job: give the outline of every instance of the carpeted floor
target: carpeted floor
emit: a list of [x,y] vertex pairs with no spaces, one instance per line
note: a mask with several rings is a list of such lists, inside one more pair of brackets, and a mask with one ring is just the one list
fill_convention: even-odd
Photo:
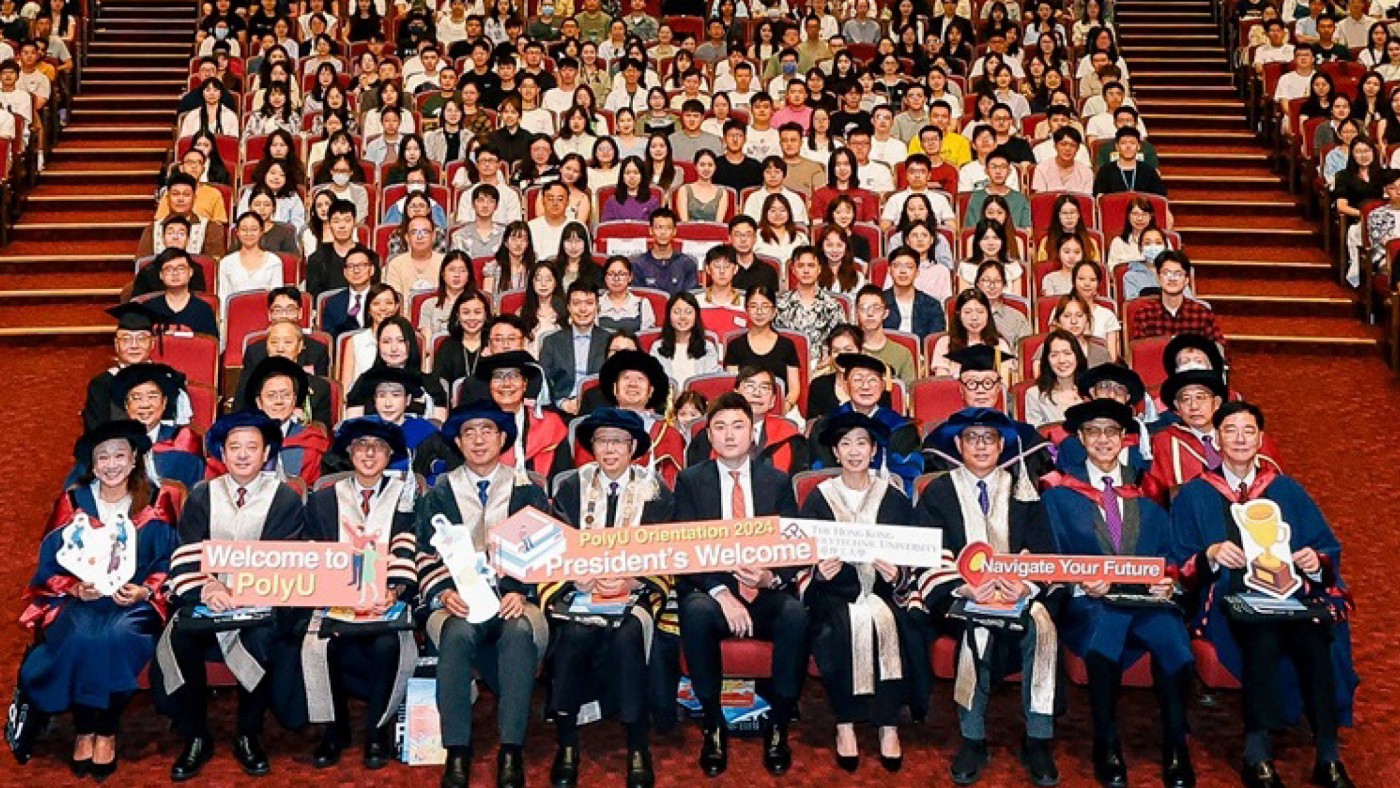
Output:
[[[1270,418],[1269,430],[1284,448],[1284,461],[1316,497],[1345,543],[1345,572],[1357,596],[1359,611],[1353,632],[1361,680],[1356,727],[1344,734],[1344,755],[1353,774],[1364,786],[1386,786],[1400,780],[1400,722],[1395,717],[1400,679],[1400,631],[1383,613],[1400,605],[1389,561],[1400,552],[1400,452],[1387,433],[1400,419],[1400,388],[1377,358],[1240,355],[1234,383],[1264,406]],[[47,346],[40,348],[8,347],[0,356],[0,385],[14,426],[0,434],[0,507],[6,527],[0,531],[0,552],[11,557],[0,565],[0,582],[11,614],[17,614],[19,593],[33,567],[36,538],[68,465],[69,449],[76,435],[84,381],[107,363],[105,351],[85,346]],[[888,775],[878,766],[873,732],[861,731],[866,761],[854,777],[834,769],[830,721],[818,687],[809,687],[804,699],[804,721],[795,729],[796,761],[790,776],[775,781],[762,772],[756,743],[736,742],[730,773],[709,783],[718,786],[946,786],[946,768],[956,742],[949,686],[938,686],[933,721],[921,728],[904,730],[906,767],[899,775]],[[356,752],[337,769],[316,773],[307,762],[315,736],[289,734],[271,727],[266,739],[273,758],[273,775],[256,781],[242,777],[228,754],[233,699],[224,695],[215,704],[221,751],[200,780],[203,785],[435,785],[437,769],[394,766],[373,775],[360,769]],[[124,765],[110,784],[123,786],[163,784],[180,742],[141,697],[128,712],[120,750]],[[1236,786],[1240,743],[1237,697],[1226,694],[1212,708],[1193,703],[1194,753],[1203,786]],[[1157,785],[1156,711],[1148,692],[1127,692],[1122,708],[1133,785]],[[63,764],[71,743],[65,719],[43,743],[37,758],[24,770],[0,754],[0,785],[77,785]],[[1091,786],[1086,698],[1077,688],[1070,693],[1070,714],[1060,722],[1058,753],[1065,786]],[[994,764],[982,784],[997,787],[1028,784],[1014,756],[1020,729],[1013,692],[1004,692],[993,708]],[[621,736],[616,725],[608,721],[585,729],[585,786],[620,784]],[[659,786],[705,784],[693,762],[698,742],[696,728],[687,727],[655,745]],[[1290,785],[1305,784],[1311,757],[1304,733],[1294,732],[1280,738],[1280,765]],[[545,786],[552,747],[548,731],[536,724],[530,743],[530,785]],[[27,635],[12,623],[0,628],[0,660],[7,680],[13,675]],[[484,725],[475,784],[493,783],[494,731]],[[492,702],[485,696],[476,720],[489,721]]]

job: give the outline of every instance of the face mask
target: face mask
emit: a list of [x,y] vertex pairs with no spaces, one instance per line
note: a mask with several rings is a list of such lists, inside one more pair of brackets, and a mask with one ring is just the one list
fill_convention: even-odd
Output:
[[554,12],[554,7],[551,5],[545,5],[540,7],[541,15],[546,16],[551,16]]
[[790,75],[795,73],[797,70],[797,65],[792,63],[784,63],[782,66],[782,71],[786,74]]
[[335,185],[342,187],[350,183],[351,178],[350,173],[345,173],[337,172],[332,174],[332,179]]
[[216,39],[221,40],[226,39],[228,32],[229,32],[227,28],[215,28],[214,33]]
[[1157,257],[1165,251],[1165,246],[1157,244],[1149,244],[1141,247],[1144,259],[1147,263],[1154,263]]
[[408,193],[420,193],[426,191],[426,184],[422,183],[406,183],[406,189]]

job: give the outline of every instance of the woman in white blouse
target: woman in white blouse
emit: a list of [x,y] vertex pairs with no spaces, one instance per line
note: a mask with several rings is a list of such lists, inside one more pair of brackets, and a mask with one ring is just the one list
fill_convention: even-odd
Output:
[[671,381],[672,391],[678,392],[684,389],[687,382],[693,377],[723,371],[717,351],[707,340],[703,328],[699,322],[700,308],[696,297],[689,292],[678,292],[668,301],[665,318],[661,330],[661,339],[652,349],[651,353],[660,363]]
[[259,245],[264,229],[264,221],[256,212],[248,211],[239,216],[236,227],[239,248],[221,259],[218,266],[217,281],[217,293],[226,308],[228,298],[235,293],[254,290],[267,290],[284,285],[282,261],[277,254],[263,250]]
[[1121,324],[1115,312],[1111,309],[1098,302],[1102,273],[1098,265],[1090,261],[1082,261],[1074,266],[1071,272],[1074,290],[1086,304],[1091,305],[1090,326],[1090,335],[1106,343],[1111,360],[1116,361],[1119,356],[1119,341],[1121,330]]
[[753,250],[756,254],[777,260],[785,266],[792,256],[792,252],[798,247],[809,243],[807,235],[801,231],[793,220],[793,212],[784,194],[776,193],[768,196],[763,203],[761,222],[759,222],[758,239]]
[[1063,422],[1065,409],[1083,401],[1076,384],[1077,375],[1088,369],[1088,362],[1080,345],[1074,336],[1059,328],[1049,333],[1036,360],[1035,385],[1026,392],[1024,401],[1026,422],[1036,427]]

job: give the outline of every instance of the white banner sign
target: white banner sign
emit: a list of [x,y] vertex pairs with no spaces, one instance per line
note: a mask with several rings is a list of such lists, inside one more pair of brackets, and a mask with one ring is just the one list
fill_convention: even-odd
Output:
[[897,566],[916,568],[931,568],[941,565],[942,543],[941,529],[877,524],[850,524],[816,520],[782,518],[779,522],[784,533],[791,533],[790,529],[798,529],[815,538],[820,559],[836,558],[848,563],[867,563],[877,559],[882,559]]

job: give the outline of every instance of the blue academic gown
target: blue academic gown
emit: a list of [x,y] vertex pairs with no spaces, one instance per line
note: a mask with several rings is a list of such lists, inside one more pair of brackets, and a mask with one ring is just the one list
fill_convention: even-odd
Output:
[[[1175,607],[1160,609],[1117,606],[1082,594],[1070,596],[1060,616],[1059,635],[1070,651],[1082,659],[1093,653],[1128,668],[1147,651],[1166,675],[1174,675],[1193,664],[1189,638],[1180,613]],[[1125,523],[1124,542],[1116,552],[1111,546],[1097,494],[1090,498],[1078,490],[1085,483],[1078,478],[1044,492],[1042,500],[1059,555],[1129,555],[1167,558],[1170,552],[1170,525],[1167,515],[1156,503],[1145,497],[1120,497]],[[1130,524],[1135,518],[1137,526],[1135,535]]]
[[[1223,568],[1212,578],[1204,552],[1211,545],[1228,540],[1239,542],[1238,530],[1228,511],[1229,500],[1211,482],[1211,477],[1228,488],[1218,471],[1211,471],[1183,485],[1171,506],[1172,560],[1181,567],[1185,578],[1198,578],[1202,592],[1198,609],[1191,611],[1187,624],[1194,636],[1207,638],[1214,646],[1221,664],[1237,678],[1242,674],[1242,651],[1234,639],[1218,598],[1243,590],[1241,573]],[[1354,668],[1348,619],[1353,603],[1340,573],[1341,546],[1316,504],[1298,482],[1263,463],[1248,499],[1267,498],[1278,504],[1284,521],[1291,526],[1290,551],[1312,547],[1324,561],[1320,583],[1305,577],[1296,597],[1326,602],[1333,610],[1333,633],[1332,652],[1340,724],[1351,726],[1355,691],[1360,681]],[[1280,685],[1287,720],[1297,720],[1302,710],[1301,695],[1291,661],[1283,661]]]
[[[22,619],[26,625],[44,631],[41,640],[26,656],[20,670],[20,685],[39,710],[48,714],[61,714],[76,704],[101,709],[108,708],[113,696],[127,695],[138,689],[138,680],[154,654],[157,640],[164,626],[163,598],[123,607],[107,597],[86,603],[59,590],[78,581],[56,561],[62,542],[61,528],[71,520],[71,513],[41,541],[38,566],[26,595],[28,606]],[[157,508],[146,509],[136,516],[136,568],[130,582],[156,587],[168,572],[171,555],[179,542],[169,514]],[[97,525],[97,507],[89,486],[71,488],[71,501]]]

